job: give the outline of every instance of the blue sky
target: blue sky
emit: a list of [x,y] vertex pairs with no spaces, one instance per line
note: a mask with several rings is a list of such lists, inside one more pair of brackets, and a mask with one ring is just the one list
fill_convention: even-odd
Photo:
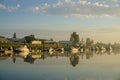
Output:
[[119,42],[120,40],[118,33],[119,35],[120,33],[120,0],[0,0],[0,35],[6,36],[7,37],[11,37],[14,32],[18,33],[18,37],[23,37],[27,35],[34,34],[36,37],[41,38],[53,38],[56,40],[69,40],[70,35],[73,31],[77,32],[80,36],[80,38],[84,37],[82,38],[90,37],[96,41],[111,42]]

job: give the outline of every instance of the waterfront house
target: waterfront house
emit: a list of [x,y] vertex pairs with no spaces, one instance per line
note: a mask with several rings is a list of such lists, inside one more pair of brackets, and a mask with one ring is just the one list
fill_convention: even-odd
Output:
[[56,44],[56,42],[55,41],[47,40],[43,42],[46,44]]
[[37,40],[34,40],[30,42],[33,44],[40,44],[38,45],[42,44],[42,42]]
[[23,38],[10,38],[8,39],[12,42],[24,42],[27,41]]
[[62,44],[71,45],[72,44],[71,41],[69,41],[65,40],[67,41],[63,40],[58,42],[60,43],[58,44]]

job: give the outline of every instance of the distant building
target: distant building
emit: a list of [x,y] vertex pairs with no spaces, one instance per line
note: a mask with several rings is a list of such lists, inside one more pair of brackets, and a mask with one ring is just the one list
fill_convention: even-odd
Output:
[[27,41],[23,38],[10,38],[8,39],[12,42],[24,42]]
[[58,44],[62,44],[71,45],[73,43],[71,41],[67,41],[63,40],[58,42],[60,43]]
[[14,33],[13,36],[13,38],[9,38],[10,41],[13,42],[25,42],[26,41],[25,38],[18,38],[16,37],[16,33]]
[[44,42],[44,43],[49,44],[55,44],[56,42],[55,41],[47,40],[45,41]]
[[33,44],[42,44],[42,42],[41,41],[37,41],[35,40],[30,42]]

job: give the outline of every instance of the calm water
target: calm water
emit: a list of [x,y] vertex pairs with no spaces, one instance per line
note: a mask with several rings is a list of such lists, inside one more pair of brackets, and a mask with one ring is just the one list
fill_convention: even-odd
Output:
[[103,53],[99,52],[98,53],[90,52],[86,53],[72,54],[68,52],[64,52],[66,53],[55,53],[51,55],[48,53],[42,53],[32,56],[32,58],[24,59],[23,56],[19,55],[7,56],[0,57],[0,80],[120,80],[120,52],[110,52],[112,53],[107,52]]

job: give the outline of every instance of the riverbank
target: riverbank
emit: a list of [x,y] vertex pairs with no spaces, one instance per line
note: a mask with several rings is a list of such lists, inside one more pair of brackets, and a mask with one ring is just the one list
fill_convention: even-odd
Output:
[[[35,48],[39,49],[50,48],[50,47],[55,48],[62,48],[60,47],[65,48],[69,47],[67,45],[57,44],[43,44],[39,45],[35,44],[26,43],[25,46],[26,44],[28,48],[33,49],[37,49]],[[20,46],[20,45],[24,45],[24,44],[25,43],[0,43],[0,49],[1,47],[4,48],[9,48],[11,46],[14,48],[16,48]]]

